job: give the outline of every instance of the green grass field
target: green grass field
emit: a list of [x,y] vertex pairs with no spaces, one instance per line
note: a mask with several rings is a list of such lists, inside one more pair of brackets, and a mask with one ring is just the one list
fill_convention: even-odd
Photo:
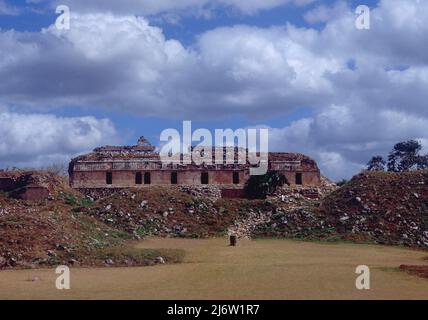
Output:
[[[137,248],[164,248],[183,249],[186,253],[183,263],[170,265],[159,265],[148,267],[124,268],[81,268],[71,269],[71,290],[61,291],[55,288],[56,275],[53,269],[4,271],[0,272],[0,299],[194,299],[428,299],[428,280],[397,271],[400,264],[428,264],[426,252],[394,247],[341,243],[330,244],[273,239],[264,240],[240,241],[237,247],[229,247],[226,238],[203,240],[179,239],[152,239],[139,242]],[[370,267],[371,277],[371,290],[360,291],[355,288],[355,270],[358,265],[366,265]],[[39,281],[30,281],[36,277]]]

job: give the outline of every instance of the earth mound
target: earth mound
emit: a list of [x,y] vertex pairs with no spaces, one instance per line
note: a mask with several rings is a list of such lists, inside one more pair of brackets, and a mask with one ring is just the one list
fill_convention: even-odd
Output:
[[[171,250],[160,250],[134,249],[129,241],[133,239],[132,235],[105,224],[101,221],[91,216],[82,214],[76,208],[92,206],[93,202],[69,187],[66,179],[60,176],[46,172],[30,171],[15,171],[13,172],[2,172],[0,176],[7,179],[9,188],[4,188],[0,195],[0,269],[13,268],[25,268],[46,267],[62,265],[101,266],[113,265],[118,266],[149,265],[161,261],[162,263],[179,262],[182,257],[182,252]],[[30,185],[36,185],[47,190],[47,197],[30,198],[18,196],[24,194],[20,191],[26,188]]]
[[339,233],[354,234],[378,243],[413,246],[428,247],[428,170],[402,173],[390,173],[380,172],[376,173],[364,172],[356,176],[349,182],[323,199],[317,211],[320,215],[325,216],[327,223],[335,224]]

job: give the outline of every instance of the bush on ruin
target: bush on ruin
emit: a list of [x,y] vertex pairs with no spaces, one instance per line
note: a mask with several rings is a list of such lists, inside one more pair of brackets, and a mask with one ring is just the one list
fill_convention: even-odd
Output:
[[250,177],[247,181],[244,188],[244,192],[246,197],[250,199],[266,199],[267,196],[274,193],[278,188],[286,184],[289,185],[287,178],[282,174],[276,171],[271,171],[263,175],[255,175]]

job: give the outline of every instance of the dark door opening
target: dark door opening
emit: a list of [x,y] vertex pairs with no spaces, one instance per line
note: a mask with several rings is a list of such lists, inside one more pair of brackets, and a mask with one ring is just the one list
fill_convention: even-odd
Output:
[[239,176],[239,172],[233,172],[233,184],[239,184],[240,182]]
[[209,185],[209,177],[208,172],[202,172],[201,175],[201,184],[207,185],[208,183]]
[[137,185],[141,185],[143,181],[142,177],[142,173],[141,172],[137,172],[135,176],[135,184]]
[[178,184],[178,179],[177,172],[172,172],[171,175],[171,184]]
[[151,184],[151,176],[150,172],[146,172],[144,175],[144,184]]
[[107,172],[106,175],[106,184],[108,185],[112,185],[113,180],[112,173],[113,172]]
[[296,185],[301,185],[303,184],[302,177],[302,173],[296,173],[295,179],[296,183]]

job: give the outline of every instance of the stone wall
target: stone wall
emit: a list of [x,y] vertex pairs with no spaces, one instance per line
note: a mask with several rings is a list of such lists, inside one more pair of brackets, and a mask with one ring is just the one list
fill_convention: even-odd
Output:
[[[150,172],[151,185],[171,185],[171,172],[177,172],[177,184],[182,185],[202,185],[201,180],[201,176],[202,172],[208,172],[208,185],[234,185],[233,176],[233,170],[209,170],[205,171],[199,170],[184,170],[180,171],[166,170],[158,170],[154,171],[141,171],[143,182],[140,186],[136,184],[136,171],[111,171],[112,175],[112,184],[108,186],[106,179],[107,171],[80,171],[74,172],[71,181],[72,188],[118,188],[141,187],[145,187],[144,180],[144,172]],[[314,186],[319,185],[320,177],[320,172],[302,172],[302,185],[309,186]],[[239,181],[238,186],[243,186],[249,177],[248,171],[234,171],[239,173]],[[292,172],[284,171],[283,173],[291,185],[296,185],[296,172]]]
[[296,180],[296,173],[301,173],[302,177],[302,185],[307,186],[316,186],[320,184],[320,172],[318,171],[297,172],[282,171],[280,171],[287,179],[291,186],[292,185],[297,185]]
[[4,192],[8,192],[9,196],[19,199],[25,200],[29,200],[33,201],[42,200],[48,198],[50,194],[48,187],[48,183],[41,181],[47,179],[42,175],[34,172],[18,171],[14,171],[10,172],[4,172],[0,173],[0,183],[0,191]]
[[[201,180],[201,172],[208,172],[208,185],[233,185],[233,170],[223,171],[209,171],[194,170],[184,171],[160,170],[158,171],[141,171],[143,181],[143,185],[136,185],[135,180],[137,171],[111,171],[112,175],[112,184],[108,186],[106,179],[107,171],[80,171],[74,172],[71,180],[71,186],[74,188],[117,188],[140,187],[146,186],[144,183],[144,175],[146,172],[150,172],[151,185],[171,185],[171,172],[177,172],[177,184],[182,185],[202,185]],[[239,185],[244,185],[244,184],[248,178],[248,173],[241,171],[239,172]]]
[[[234,163],[227,163],[226,156],[230,150],[222,149],[224,153],[223,162],[219,163],[214,162],[200,165],[192,161],[188,163],[179,162],[166,164],[161,161],[159,154],[154,152],[153,147],[140,145],[125,147],[104,147],[95,149],[94,152],[74,158],[70,163],[69,169],[70,183],[73,188],[118,188],[141,187],[148,186],[144,182],[144,173],[150,172],[151,185],[172,185],[171,173],[176,172],[178,185],[203,185],[201,175],[208,174],[207,184],[215,186],[243,186],[249,178],[249,173],[252,166],[249,162],[241,163],[235,153]],[[296,153],[277,153],[269,153],[268,170],[280,172],[284,174],[291,185],[316,186],[320,184],[320,172],[315,161],[305,155]],[[141,173],[143,184],[136,184],[136,173]],[[107,184],[107,175],[111,175],[112,183]],[[233,149],[236,153],[240,150]]]

